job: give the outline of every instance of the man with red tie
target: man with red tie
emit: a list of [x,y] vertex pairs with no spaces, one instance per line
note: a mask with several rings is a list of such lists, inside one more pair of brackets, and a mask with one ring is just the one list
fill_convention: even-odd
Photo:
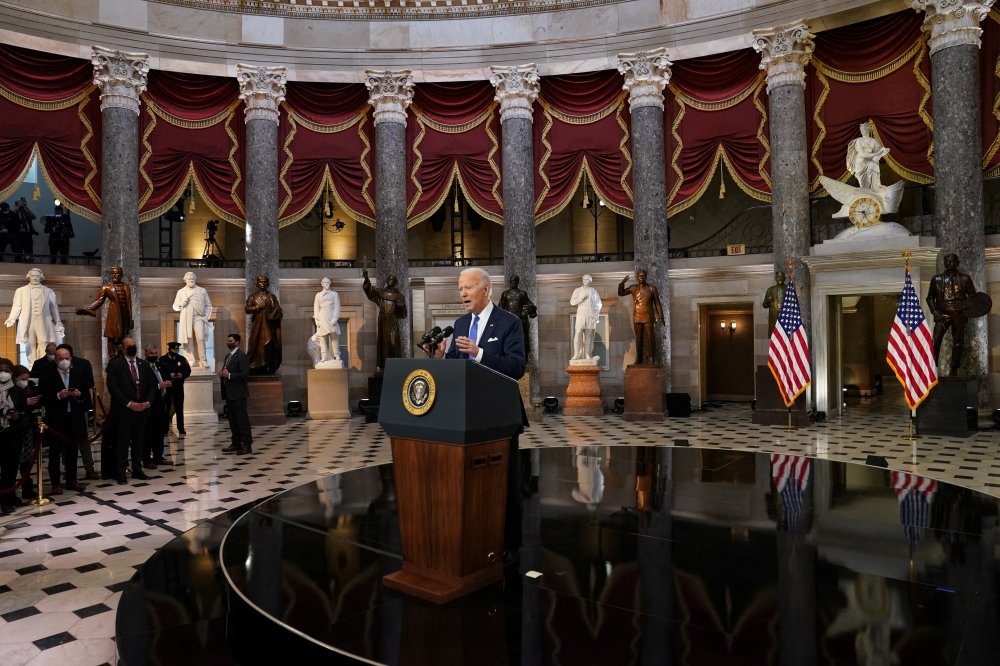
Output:
[[107,367],[107,388],[111,398],[111,415],[117,421],[117,437],[116,448],[118,485],[128,485],[126,473],[129,461],[129,450],[131,447],[132,479],[147,479],[142,466],[142,457],[148,411],[159,388],[155,374],[146,361],[137,357],[139,347],[133,337],[124,337],[121,344],[122,354],[110,360]]

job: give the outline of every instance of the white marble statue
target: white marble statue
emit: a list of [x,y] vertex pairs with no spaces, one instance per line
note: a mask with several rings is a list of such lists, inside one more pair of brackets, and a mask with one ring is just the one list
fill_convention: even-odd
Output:
[[894,213],[898,210],[904,182],[900,181],[889,186],[882,186],[880,178],[880,160],[890,152],[872,135],[873,129],[869,121],[859,125],[862,136],[852,141],[848,146],[846,164],[847,168],[856,178],[861,187],[855,187],[824,176],[820,177],[822,184],[832,197],[842,204],[842,208],[831,217],[837,218],[850,217],[854,224],[863,227],[877,225],[879,216],[886,213]]
[[18,288],[14,293],[11,311],[4,325],[9,328],[17,322],[16,343],[27,347],[26,354],[29,366],[45,355],[45,349],[48,343],[62,344],[65,330],[60,317],[54,292],[40,283],[45,277],[39,268],[32,268],[26,276],[30,284]]
[[196,285],[196,276],[194,272],[189,272],[184,275],[185,287],[178,290],[173,305],[173,310],[180,313],[179,331],[177,337],[177,342],[192,350],[193,356],[191,363],[192,371],[208,370],[209,366],[206,351],[206,341],[213,307],[206,290]]
[[341,307],[338,293],[330,289],[331,282],[329,278],[324,278],[321,282],[321,291],[317,293],[314,299],[314,319],[316,327],[316,333],[310,338],[309,351],[316,369],[336,369],[343,368],[343,362],[340,356],[339,339],[341,331],[339,325]]
[[599,357],[593,355],[594,339],[602,304],[601,299],[596,289],[591,286],[592,280],[591,275],[583,275],[583,286],[577,288],[573,293],[569,304],[578,306],[574,334],[574,353],[570,363],[592,365],[597,365]]

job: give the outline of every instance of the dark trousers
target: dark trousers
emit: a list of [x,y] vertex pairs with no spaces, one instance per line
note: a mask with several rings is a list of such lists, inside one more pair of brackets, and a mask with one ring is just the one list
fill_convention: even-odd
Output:
[[234,446],[247,447],[252,447],[252,432],[249,418],[247,410],[247,399],[229,399],[226,403],[227,408],[226,411],[231,431],[231,441]]
[[[10,427],[0,432],[0,490],[5,490],[14,486],[20,464],[20,455],[23,437],[19,429]],[[13,492],[5,495],[0,495],[0,507],[4,508],[13,507],[18,501],[17,495]]]
[[522,528],[523,506],[522,487],[520,469],[519,436],[515,434],[511,439],[508,457],[507,491],[506,495],[505,514],[504,545],[506,550],[512,550],[522,547]]
[[164,439],[166,432],[166,414],[164,402],[157,402],[148,410],[149,414],[145,430],[145,439],[143,451],[143,462],[157,462],[163,459],[164,445]]
[[19,252],[19,250],[15,236],[9,232],[7,233],[0,233],[0,252],[6,253],[9,246],[10,252],[15,254]]
[[53,264],[57,263],[57,256],[61,255],[64,257],[60,260],[63,265],[69,263],[65,257],[69,255],[69,241],[65,241],[54,244],[50,243],[49,246],[51,258],[51,263]]
[[[45,433],[45,440],[47,444],[49,460],[48,472],[53,486],[60,485],[60,461],[65,469],[65,480],[67,485],[75,483],[77,479],[78,444],[61,441],[54,434]],[[75,442],[87,440],[86,416],[83,412],[67,414],[63,419],[50,416],[47,420],[48,428]]]
[[22,260],[30,259],[33,254],[33,235],[29,232],[18,232],[17,237],[17,241],[19,246],[17,250],[21,256]]
[[171,413],[176,414],[176,424],[178,432],[182,432],[185,430],[183,417],[184,397],[183,385],[181,387],[169,389],[167,395],[167,427],[168,431]]
[[149,416],[148,412],[131,412],[127,414],[116,417],[117,434],[116,451],[116,464],[118,476],[123,476],[129,467],[129,461],[131,456],[131,466],[133,474],[142,473],[142,457],[145,438],[145,429]]

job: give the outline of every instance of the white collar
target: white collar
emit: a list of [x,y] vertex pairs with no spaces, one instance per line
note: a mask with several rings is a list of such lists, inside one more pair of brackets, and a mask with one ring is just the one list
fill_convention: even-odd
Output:
[[[479,315],[478,314],[480,322],[484,322],[488,320],[491,315],[494,305],[492,301],[488,301],[488,303]],[[473,315],[473,319],[477,316],[473,313],[469,313]]]

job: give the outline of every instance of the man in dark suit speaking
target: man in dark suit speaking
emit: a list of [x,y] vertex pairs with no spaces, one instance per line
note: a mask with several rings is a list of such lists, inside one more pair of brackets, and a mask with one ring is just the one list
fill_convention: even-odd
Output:
[[[517,317],[495,306],[491,301],[491,282],[488,273],[480,268],[468,268],[460,274],[458,283],[460,299],[467,313],[455,322],[453,340],[446,354],[442,349],[436,350],[435,358],[466,359],[479,363],[518,381],[525,374],[526,358],[522,324]],[[505,526],[505,559],[512,561],[521,545],[522,500],[520,488],[520,462],[518,452],[518,434],[511,439],[509,455]],[[528,425],[522,403],[522,424]]]

